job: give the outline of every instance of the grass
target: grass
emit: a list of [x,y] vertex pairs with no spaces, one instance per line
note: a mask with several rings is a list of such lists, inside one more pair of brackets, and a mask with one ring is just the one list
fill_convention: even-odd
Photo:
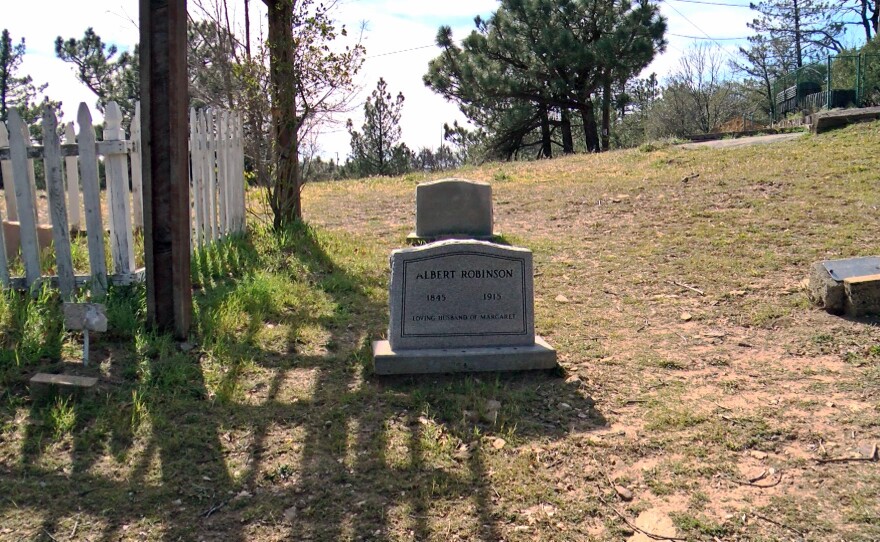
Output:
[[[193,254],[194,326],[187,348],[146,328],[144,286],[112,287],[105,298],[111,330],[93,338],[92,366],[79,366],[80,336],[61,330],[59,300],[51,290],[0,296],[0,539],[199,540],[622,540],[632,531],[617,513],[634,522],[642,512],[659,512],[688,540],[868,540],[880,537],[876,463],[818,464],[818,457],[849,457],[864,443],[880,440],[880,336],[873,320],[842,320],[811,308],[799,283],[814,260],[877,253],[880,230],[867,217],[880,202],[872,169],[861,167],[880,144],[880,126],[874,123],[770,146],[686,150],[666,142],[629,151],[528,163],[487,164],[458,175],[493,182],[496,228],[510,242],[534,250],[536,328],[559,352],[562,369],[552,373],[449,375],[379,378],[371,373],[370,343],[387,333],[388,251],[401,246],[411,227],[414,186],[431,175],[315,184],[304,189],[307,224],[275,233],[254,219],[248,233]],[[32,405],[26,383],[35,371],[87,373],[101,377],[100,391],[88,397]],[[621,501],[611,481],[632,491],[633,501]]]

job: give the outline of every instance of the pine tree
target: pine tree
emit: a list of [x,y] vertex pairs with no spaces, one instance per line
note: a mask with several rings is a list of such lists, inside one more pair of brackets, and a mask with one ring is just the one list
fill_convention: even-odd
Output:
[[56,37],[55,46],[56,56],[63,61],[72,64],[76,67],[76,77],[98,97],[97,107],[101,112],[108,102],[116,101],[122,111],[124,118],[129,119],[134,115],[135,104],[139,99],[140,92],[139,79],[139,53],[137,45],[132,52],[122,52],[117,56],[118,50],[115,45],[106,45],[90,26],[85,32],[82,39],[71,38],[65,41],[61,36]]
[[32,137],[39,140],[42,133],[39,126],[44,106],[51,105],[56,111],[60,111],[61,102],[49,100],[47,96],[40,100],[39,95],[45,92],[49,84],[35,85],[30,75],[18,75],[26,50],[24,37],[18,43],[14,43],[8,30],[4,29],[0,35],[0,121],[5,122],[8,118],[8,112],[10,108],[15,108],[21,115],[25,123],[29,126]]
[[750,8],[758,12],[758,17],[746,25],[767,38],[787,43],[793,49],[797,68],[802,67],[806,61],[819,56],[824,52],[831,51],[840,52],[844,47],[841,41],[844,30],[844,22],[839,19],[844,11],[843,6],[818,0],[763,0],[756,4],[751,2]]
[[400,92],[394,99],[388,89],[384,78],[380,78],[375,89],[367,99],[364,106],[364,122],[360,132],[354,130],[352,120],[348,119],[347,126],[351,139],[351,158],[352,166],[361,176],[378,175],[390,175],[403,173],[408,170],[413,158],[413,153],[403,144],[399,142],[401,137],[400,120],[404,97]]
[[[476,20],[476,28],[458,47],[453,41],[448,27],[441,28],[436,43],[444,51],[429,64],[429,70],[423,79],[425,84],[448,99],[459,102],[462,111],[478,126],[492,130],[486,120],[520,120],[515,126],[508,122],[494,123],[511,127],[510,135],[523,135],[540,129],[540,142],[544,156],[554,126],[563,129],[563,149],[572,149],[570,112],[580,116],[587,150],[601,150],[595,115],[596,99],[616,82],[624,81],[640,71],[664,46],[665,23],[656,5],[644,0],[633,4],[627,0],[502,0],[500,7],[488,21]],[[512,145],[526,144],[527,140],[522,139]]]

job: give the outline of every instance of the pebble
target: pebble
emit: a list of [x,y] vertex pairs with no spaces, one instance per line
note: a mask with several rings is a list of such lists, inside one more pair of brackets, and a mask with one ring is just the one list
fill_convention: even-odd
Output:
[[505,447],[506,443],[505,439],[500,438],[496,438],[493,442],[493,444],[492,444],[494,448],[499,450]]
[[564,402],[560,402],[558,405],[560,409],[565,410],[571,410],[572,408],[573,407],[569,404]]
[[614,488],[616,492],[621,499],[626,502],[632,501],[634,497],[633,492],[629,489],[623,486],[619,485],[615,485]]

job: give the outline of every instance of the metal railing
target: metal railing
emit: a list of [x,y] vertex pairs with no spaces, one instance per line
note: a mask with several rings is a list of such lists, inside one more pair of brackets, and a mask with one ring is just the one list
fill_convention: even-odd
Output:
[[786,74],[774,81],[772,94],[774,98],[772,115],[775,122],[792,113],[813,112],[823,109],[872,106],[880,105],[880,54],[860,54],[828,56],[825,61],[807,65]]

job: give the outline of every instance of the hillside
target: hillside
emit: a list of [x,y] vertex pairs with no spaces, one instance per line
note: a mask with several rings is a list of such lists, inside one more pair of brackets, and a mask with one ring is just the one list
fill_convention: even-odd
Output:
[[[0,407],[0,494],[11,496],[0,502],[0,540],[77,533],[90,539],[329,540],[649,540],[632,526],[675,540],[863,540],[880,538],[877,461],[853,460],[880,440],[880,332],[875,321],[837,318],[810,307],[802,285],[811,261],[880,253],[878,162],[880,122],[766,146],[688,149],[662,146],[539,162],[490,164],[454,175],[493,183],[496,229],[508,242],[534,250],[536,330],[558,350],[562,372],[379,378],[370,374],[369,341],[382,337],[387,324],[387,258],[413,228],[414,188],[425,176],[313,184],[303,190],[307,226],[274,236],[257,224],[252,236],[197,257],[196,349],[184,352],[137,324],[142,292],[117,293],[117,315],[136,315],[101,341],[101,370],[112,378],[104,397],[78,405],[31,406],[22,385],[43,359],[1,373],[9,388]],[[9,298],[0,307],[0,324],[7,333],[19,332]],[[64,352],[76,352],[71,337],[65,337]],[[40,310],[54,315],[51,299]]]

